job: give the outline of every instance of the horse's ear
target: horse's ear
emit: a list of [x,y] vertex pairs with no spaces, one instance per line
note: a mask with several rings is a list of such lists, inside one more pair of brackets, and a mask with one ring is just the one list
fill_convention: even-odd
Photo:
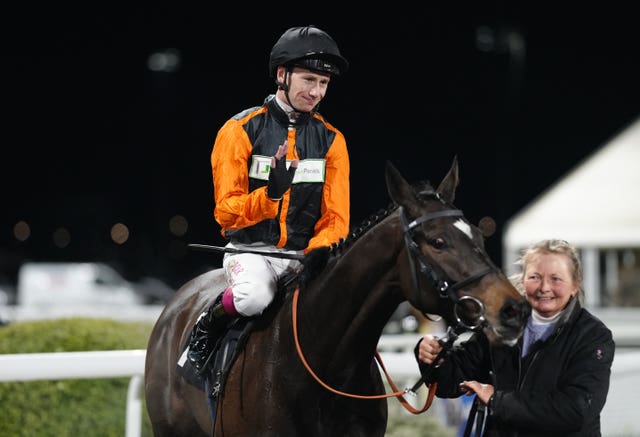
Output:
[[406,205],[410,202],[415,200],[415,195],[411,186],[404,178],[401,174],[390,161],[386,162],[385,176],[387,188],[389,194],[393,202],[399,205]]
[[453,159],[451,167],[447,174],[438,187],[437,191],[444,200],[449,203],[454,203],[456,189],[459,183],[459,176],[457,154]]

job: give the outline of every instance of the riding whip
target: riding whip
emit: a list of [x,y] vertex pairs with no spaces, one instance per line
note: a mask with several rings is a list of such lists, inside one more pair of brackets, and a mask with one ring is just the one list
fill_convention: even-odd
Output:
[[273,252],[256,250],[242,249],[231,248],[227,247],[215,246],[200,244],[188,244],[188,247],[196,250],[208,252],[215,252],[238,253],[249,253],[256,254],[278,258],[288,259],[303,260],[306,256],[302,254],[293,253]]

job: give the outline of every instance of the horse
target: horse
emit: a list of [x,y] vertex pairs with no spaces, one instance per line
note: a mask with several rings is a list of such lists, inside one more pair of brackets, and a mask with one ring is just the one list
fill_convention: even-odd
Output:
[[[149,338],[145,366],[145,395],[147,410],[155,436],[384,436],[388,424],[387,400],[376,349],[384,327],[398,306],[406,301],[424,315],[440,315],[449,326],[469,324],[470,328],[484,330],[492,344],[514,344],[521,335],[530,309],[523,297],[486,253],[482,231],[470,223],[453,202],[459,181],[458,162],[455,156],[451,168],[435,190],[428,181],[410,185],[390,161],[386,163],[385,178],[391,201],[390,207],[373,215],[344,239],[327,250],[321,262],[316,261],[318,273],[310,274],[295,287],[285,287],[267,309],[253,321],[252,331],[228,368],[224,387],[217,396],[217,408],[211,409],[205,392],[176,372],[176,366],[197,317],[226,285],[223,269],[214,269],[191,279],[179,289],[157,319]],[[304,261],[301,276],[310,269]],[[311,259],[316,249],[304,257]]]

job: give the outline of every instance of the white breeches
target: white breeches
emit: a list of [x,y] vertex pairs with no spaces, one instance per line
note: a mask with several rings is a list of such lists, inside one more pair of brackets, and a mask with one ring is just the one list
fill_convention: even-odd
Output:
[[[278,279],[286,272],[296,269],[301,265],[299,260],[271,257],[249,253],[225,253],[223,263],[228,285],[232,287],[234,307],[243,316],[253,316],[261,314],[272,301],[276,292]],[[256,243],[248,245],[228,243],[226,247],[238,249],[256,250],[283,253],[292,253],[302,254],[302,251],[294,251],[279,249],[274,246],[261,243]]]

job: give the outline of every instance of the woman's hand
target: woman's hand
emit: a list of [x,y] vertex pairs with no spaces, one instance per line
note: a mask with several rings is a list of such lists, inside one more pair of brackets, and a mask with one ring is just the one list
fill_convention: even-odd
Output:
[[[438,337],[431,335],[425,335],[420,342],[418,346],[418,359],[422,362],[426,364],[431,364],[440,352],[442,349],[442,347],[438,340]],[[438,365],[441,364],[443,360],[441,359]]]
[[488,404],[489,400],[494,393],[495,389],[491,384],[483,384],[476,381],[463,381],[460,385],[460,390],[466,394],[471,395],[475,393],[478,397],[484,404]]

